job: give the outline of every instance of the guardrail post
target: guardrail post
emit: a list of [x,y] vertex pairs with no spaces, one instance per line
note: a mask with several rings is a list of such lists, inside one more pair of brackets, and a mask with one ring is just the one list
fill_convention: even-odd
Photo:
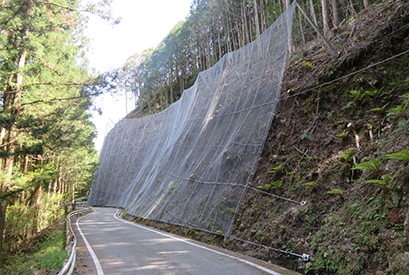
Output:
[[74,211],[68,214],[66,221],[67,238],[66,243],[66,247],[68,255],[70,255],[68,260],[65,260],[64,263],[63,267],[59,273],[57,274],[60,275],[66,274],[68,275],[72,274],[72,273],[74,269],[76,258],[76,237],[72,229],[71,222],[71,217],[84,213],[92,209],[92,207],[87,207],[89,208],[84,208],[80,210]]

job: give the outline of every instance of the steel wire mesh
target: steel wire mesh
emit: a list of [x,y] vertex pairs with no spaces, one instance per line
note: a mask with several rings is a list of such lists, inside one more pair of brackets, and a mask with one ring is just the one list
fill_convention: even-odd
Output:
[[227,54],[211,68],[200,73],[194,85],[185,91],[179,100],[160,113],[136,119],[124,119],[118,122],[106,137],[99,158],[101,162],[92,185],[88,203],[95,206],[109,206],[124,207],[128,213],[137,216],[197,228],[230,236],[237,211],[253,174],[265,142],[279,98],[280,87],[285,67],[295,5],[293,3],[272,26],[253,42],[238,50]]

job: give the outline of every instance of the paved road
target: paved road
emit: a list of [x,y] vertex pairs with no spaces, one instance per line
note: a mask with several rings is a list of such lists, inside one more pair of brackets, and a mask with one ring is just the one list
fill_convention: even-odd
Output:
[[[215,274],[237,275],[280,274],[295,274],[288,270],[279,268],[272,266],[259,266],[250,260],[240,260],[230,252],[225,251],[218,248],[203,246],[195,242],[122,220],[113,216],[117,209],[105,208],[95,208],[96,211],[78,220],[78,225],[86,241],[95,255],[94,259],[98,271],[98,261],[101,267],[98,274],[164,274],[168,275],[175,274],[192,274],[199,275],[204,274],[208,275]],[[269,269],[274,267],[276,271]]]

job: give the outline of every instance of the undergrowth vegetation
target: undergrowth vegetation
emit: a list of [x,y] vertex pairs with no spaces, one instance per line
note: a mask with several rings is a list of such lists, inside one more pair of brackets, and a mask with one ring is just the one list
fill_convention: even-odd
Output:
[[31,248],[26,251],[21,251],[15,254],[9,254],[4,256],[3,262],[0,268],[0,274],[17,274],[21,275],[28,274],[51,274],[50,272],[59,271],[62,267],[64,261],[67,257],[67,252],[64,250],[66,237],[63,225],[60,229],[52,232],[45,230],[41,236],[33,239],[32,241]]
[[[332,56],[323,53],[324,49],[316,47],[303,53],[299,60],[292,60],[284,80],[283,95],[253,182],[256,186],[266,186],[280,179],[282,183],[279,188],[268,188],[269,192],[296,200],[308,201],[304,207],[274,200],[250,191],[244,202],[236,227],[236,233],[240,238],[249,239],[276,248],[288,250],[300,254],[307,253],[312,257],[309,262],[256,248],[249,254],[307,274],[407,274],[409,266],[409,164],[409,99],[409,58],[407,54],[354,74],[357,70],[408,50],[406,40],[409,34],[408,4],[405,0],[374,6],[371,11],[360,14],[352,26],[346,28],[345,32],[355,31],[355,36],[348,35],[344,44],[339,44],[339,53]],[[318,84],[326,83],[345,75],[349,76],[329,85],[322,86],[308,93],[296,94]],[[383,28],[371,27],[375,18],[384,18]],[[281,166],[281,175],[269,173],[270,168]],[[305,58],[317,65],[313,68],[303,65]],[[400,32],[390,33],[400,27]],[[341,34],[331,41],[340,39]]]

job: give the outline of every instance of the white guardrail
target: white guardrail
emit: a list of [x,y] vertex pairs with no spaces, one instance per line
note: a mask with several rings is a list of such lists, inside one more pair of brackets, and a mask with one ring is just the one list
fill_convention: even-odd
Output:
[[68,275],[72,274],[72,273],[74,269],[76,258],[76,248],[77,240],[75,235],[72,229],[71,222],[71,218],[77,215],[79,215],[92,210],[92,207],[88,207],[86,206],[86,202],[77,202],[76,205],[79,206],[84,207],[84,208],[72,212],[68,214],[67,219],[66,227],[67,229],[67,247],[70,247],[70,256],[68,260],[66,260],[64,265],[60,272],[59,271],[58,275],[62,275],[66,274]]

